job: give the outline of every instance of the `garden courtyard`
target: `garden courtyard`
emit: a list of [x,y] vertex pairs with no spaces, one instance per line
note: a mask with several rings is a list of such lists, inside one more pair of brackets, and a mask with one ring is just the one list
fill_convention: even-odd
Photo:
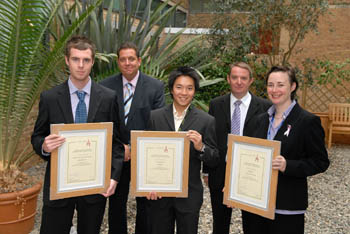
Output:
[[[350,233],[350,155],[350,145],[339,145],[333,145],[328,152],[331,164],[326,172],[312,177],[308,179],[309,197],[309,207],[306,214],[305,229],[305,234],[346,234]],[[203,205],[201,209],[198,234],[210,234],[212,229],[212,219],[211,210],[209,189],[205,185]],[[128,225],[128,233],[134,233],[134,224],[136,212],[136,203],[134,198],[130,197],[128,204],[128,212],[129,216]],[[230,233],[235,234],[243,233],[242,230],[240,210],[234,208],[231,221],[232,224]],[[42,199],[41,194],[38,200],[38,212],[35,223],[35,228],[30,234],[39,234],[41,215]],[[43,178],[45,163],[40,163],[29,170],[30,173],[36,173]],[[101,234],[108,234],[107,209],[101,230]]]

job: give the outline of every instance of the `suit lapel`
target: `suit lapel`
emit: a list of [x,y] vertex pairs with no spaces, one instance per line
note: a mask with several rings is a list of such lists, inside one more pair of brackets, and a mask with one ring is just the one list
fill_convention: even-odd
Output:
[[260,120],[259,118],[259,126],[256,133],[257,134],[256,137],[260,138],[267,139],[267,135],[269,127],[269,116],[267,112],[266,112]]
[[259,109],[259,103],[257,101],[255,96],[253,95],[251,95],[252,99],[251,98],[251,102],[248,109],[245,121],[245,125],[254,117]]
[[122,124],[126,123],[124,121],[124,95],[124,94],[122,78],[122,74],[120,74],[115,77],[116,78],[115,83],[116,84],[115,89],[116,92],[118,97],[118,100],[119,116],[122,121],[123,119]]
[[300,107],[297,102],[296,104],[293,108],[288,116],[283,123],[281,127],[278,131],[274,139],[279,140],[283,138],[284,136],[284,134],[287,130],[289,124],[291,127],[291,128],[297,123],[300,117],[300,113],[302,109]]
[[168,125],[170,129],[170,131],[175,131],[174,117],[173,114],[173,104],[168,105],[164,110],[165,112],[165,118]]
[[61,108],[65,121],[63,122],[68,123],[74,123],[73,115],[72,110],[71,102],[70,98],[70,94],[68,85],[68,81],[67,81],[62,85],[62,89],[58,91],[58,96],[57,100],[58,102],[58,106]]
[[196,119],[197,113],[194,107],[194,106],[191,105],[188,109],[188,110],[184,119],[182,123],[180,128],[181,128],[182,131],[186,131],[189,130],[189,127],[194,125],[193,124],[193,123],[197,118]]
[[134,115],[137,104],[141,102],[142,100],[142,96],[143,92],[142,91],[143,87],[143,83],[144,81],[142,73],[140,71],[139,76],[135,89],[132,102],[131,105],[128,118],[128,122],[127,125],[132,121],[133,115]]
[[87,122],[93,122],[94,119],[99,106],[100,106],[102,97],[101,96],[101,91],[94,81],[92,81],[91,87],[91,91],[89,107]]
[[227,94],[224,98],[222,102],[221,108],[225,117],[226,121],[226,125],[227,125],[228,132],[231,132],[231,116],[230,97],[231,93]]

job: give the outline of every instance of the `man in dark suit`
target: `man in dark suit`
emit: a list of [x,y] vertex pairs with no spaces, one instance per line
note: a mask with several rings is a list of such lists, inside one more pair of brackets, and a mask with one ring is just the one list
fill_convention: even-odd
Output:
[[[216,131],[220,161],[218,167],[214,168],[208,168],[204,167],[203,172],[209,174],[209,178],[205,174],[204,179],[209,186],[210,191],[213,217],[213,234],[224,234],[229,232],[232,209],[223,204],[223,194],[222,190],[224,186],[226,165],[227,143],[228,134],[234,134],[246,136],[251,136],[254,130],[254,117],[259,114],[266,111],[271,104],[270,102],[254,95],[249,92],[249,87],[253,82],[252,71],[249,65],[243,62],[239,62],[230,66],[230,74],[227,75],[227,81],[230,86],[231,93],[216,98],[211,101],[209,107],[209,114],[215,117],[216,121]],[[237,132],[233,133],[231,124],[233,120],[232,118],[235,112],[235,108],[240,108],[239,109],[239,122],[245,124],[241,124],[236,128]],[[240,103],[238,107],[234,104],[237,100]]]
[[[40,234],[59,234],[70,233],[74,211],[76,208],[78,215],[78,233],[99,234],[103,217],[107,197],[114,193],[118,181],[121,173],[124,151],[123,144],[118,140],[119,134],[117,130],[119,123],[116,114],[118,111],[115,92],[111,90],[96,84],[89,76],[94,63],[95,47],[91,41],[85,37],[79,36],[74,36],[67,43],[65,53],[65,60],[70,72],[69,80],[41,94],[39,106],[39,111],[31,141],[35,152],[48,162],[45,175],[43,200],[42,220]],[[112,164],[111,181],[108,189],[106,193],[68,198],[50,201],[50,153],[62,145],[65,141],[64,137],[54,134],[50,134],[50,124],[71,123],[83,123],[86,122],[114,122],[112,156]]]
[[197,233],[198,225],[199,213],[203,200],[203,188],[200,173],[202,162],[209,166],[216,166],[219,158],[218,152],[216,148],[215,121],[213,117],[191,105],[195,93],[199,88],[199,77],[197,73],[193,68],[183,67],[172,72],[169,77],[168,86],[173,99],[173,103],[160,109],[152,111],[148,128],[148,130],[157,131],[187,131],[187,136],[191,143],[190,148],[188,191],[188,198],[158,198],[156,192],[151,192],[148,197],[147,205],[147,209],[149,217],[149,226],[148,233],[157,234],[169,234],[174,233],[175,221],[177,234],[192,234]]
[[[118,50],[118,64],[121,74],[110,77],[100,82],[100,84],[116,91],[118,98],[120,120],[122,118],[121,129],[121,134],[125,149],[125,154],[122,174],[121,179],[115,194],[109,198],[109,234],[127,234],[127,203],[129,191],[130,177],[130,130],[145,130],[149,119],[150,111],[161,107],[165,105],[164,96],[164,86],[162,82],[154,78],[152,78],[140,72],[139,68],[141,64],[141,59],[139,55],[139,51],[135,44],[128,42],[121,45]],[[137,205],[136,228],[135,227],[136,234],[146,234],[146,227],[145,198],[136,197]]]

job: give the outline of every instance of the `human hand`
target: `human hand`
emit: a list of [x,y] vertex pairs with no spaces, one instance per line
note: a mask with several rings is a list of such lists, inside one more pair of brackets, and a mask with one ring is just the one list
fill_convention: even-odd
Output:
[[287,162],[286,161],[284,157],[280,155],[276,157],[276,158],[272,160],[272,168],[280,171],[283,172],[285,171]]
[[108,197],[114,194],[115,192],[115,188],[116,190],[117,184],[118,182],[116,180],[112,179],[110,180],[110,184],[106,192],[101,194],[105,197]]
[[45,138],[43,143],[42,148],[44,151],[45,152],[50,153],[54,150],[59,147],[65,142],[65,138],[56,134],[51,134],[46,137]]
[[151,192],[147,195],[147,199],[150,200],[155,200],[163,198],[161,196],[157,196],[157,192],[151,191],[153,192]]
[[130,160],[131,158],[131,150],[129,146],[130,145],[126,145],[124,144],[125,153],[124,158],[124,162],[126,162]]
[[188,139],[192,142],[193,142],[194,148],[198,151],[200,151],[202,148],[203,147],[202,138],[201,134],[194,130],[189,130],[186,135]]

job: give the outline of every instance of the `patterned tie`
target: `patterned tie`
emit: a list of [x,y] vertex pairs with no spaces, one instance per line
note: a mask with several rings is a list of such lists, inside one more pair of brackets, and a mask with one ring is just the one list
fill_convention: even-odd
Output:
[[234,104],[234,111],[232,115],[231,126],[231,134],[240,135],[240,120],[241,116],[240,105],[242,102],[241,100],[236,100]]
[[76,92],[79,100],[78,104],[76,108],[75,119],[75,123],[86,123],[87,121],[87,110],[86,105],[84,100],[85,98],[86,93],[83,91],[78,91]]
[[125,126],[127,123],[128,117],[132,101],[133,96],[132,85],[131,83],[127,83],[126,86],[127,90],[124,93],[124,105],[125,121]]

